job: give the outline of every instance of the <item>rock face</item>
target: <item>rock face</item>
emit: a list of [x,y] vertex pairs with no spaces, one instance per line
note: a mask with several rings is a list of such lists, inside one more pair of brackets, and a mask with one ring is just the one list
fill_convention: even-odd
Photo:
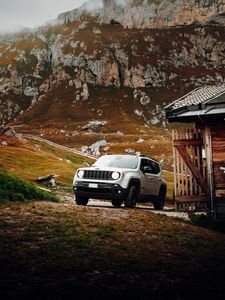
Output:
[[71,11],[64,13],[63,13],[58,16],[58,20],[61,24],[74,22],[75,21],[81,21],[87,18],[88,17],[97,17],[103,6],[103,4],[102,0],[92,0],[84,3],[79,9],[75,9]]
[[[112,0],[96,1],[92,0],[84,4],[81,8],[60,15],[58,19],[60,26],[42,28],[37,31],[11,35],[0,36],[0,124],[5,124],[18,118],[33,122],[34,117],[45,115],[45,121],[60,115],[69,116],[74,120],[81,121],[80,114],[90,113],[91,120],[98,120],[105,113],[104,109],[109,107],[109,102],[119,101],[121,108],[114,106],[113,109],[121,113],[126,108],[132,116],[149,125],[160,125],[165,126],[162,108],[167,102],[201,85],[225,83],[225,54],[224,17],[225,1],[219,0],[198,1],[190,0],[159,1],[147,0]],[[88,110],[87,106],[91,103],[96,106]],[[83,125],[87,124],[87,120],[83,120]],[[96,108],[101,102],[101,108]],[[50,112],[54,107],[54,114]]]
[[160,1],[158,0],[153,1],[151,0],[105,0],[93,1],[93,0],[86,3],[80,8],[64,14],[62,14],[57,18],[61,23],[65,23],[83,20],[84,14],[93,17],[97,17],[99,22],[109,24],[113,22],[115,24],[120,24],[125,28],[160,28],[181,25],[189,25],[194,23],[198,23],[204,25],[213,22],[225,24],[225,18],[222,17],[225,12],[225,4],[224,0],[173,0],[175,1],[165,0]]

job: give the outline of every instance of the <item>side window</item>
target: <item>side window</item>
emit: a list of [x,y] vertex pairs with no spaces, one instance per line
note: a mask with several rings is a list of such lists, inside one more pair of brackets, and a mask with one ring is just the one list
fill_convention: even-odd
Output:
[[146,159],[142,159],[141,162],[140,170],[143,172],[144,170],[145,165],[146,167]]
[[148,167],[149,169],[149,171],[144,173],[154,174],[158,174],[160,173],[160,169],[159,164],[153,161],[146,159],[142,159],[141,161],[141,165],[140,169],[143,173],[144,170],[144,167]]
[[147,173],[154,174],[153,171],[151,163],[151,161],[147,159],[142,159],[141,164],[140,170],[143,172],[144,171],[144,167],[148,167],[149,169],[149,171],[144,173]]
[[152,174],[159,174],[160,172],[160,168],[158,164],[159,163],[157,163],[153,161],[151,161],[150,164],[151,164]]

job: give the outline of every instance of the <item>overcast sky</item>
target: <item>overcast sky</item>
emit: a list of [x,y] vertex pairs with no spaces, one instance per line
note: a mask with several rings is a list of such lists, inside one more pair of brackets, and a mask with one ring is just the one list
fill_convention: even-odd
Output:
[[71,10],[81,5],[86,0],[23,0],[0,0],[0,32],[5,32],[17,30],[24,26],[32,28],[39,26],[48,21],[56,18],[58,14]]

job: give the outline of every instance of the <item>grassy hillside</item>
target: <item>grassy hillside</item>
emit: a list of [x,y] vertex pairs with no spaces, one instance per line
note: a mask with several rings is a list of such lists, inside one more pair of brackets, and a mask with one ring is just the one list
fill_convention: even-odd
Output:
[[60,200],[57,197],[51,194],[50,193],[39,189],[32,184],[8,173],[1,171],[0,172],[0,202],[10,201],[14,202],[15,201],[38,200],[41,200],[57,202]]
[[39,177],[48,175],[49,174],[60,175],[57,181],[60,186],[66,188],[71,189],[73,177],[76,169],[82,165],[84,159],[75,156],[54,148],[37,143],[23,142],[16,139],[7,139],[4,137],[8,144],[7,146],[0,146],[0,168],[9,172],[15,174],[19,177],[29,181],[33,181]]
[[[6,141],[8,145],[6,146],[0,146],[0,168],[16,175],[21,178],[32,182],[39,177],[48,175],[49,174],[59,175],[57,181],[58,187],[71,191],[73,177],[76,169],[83,166],[84,161],[92,163],[92,160],[76,156],[38,141],[29,141],[7,138],[0,135],[0,141]],[[148,155],[151,150],[150,156],[160,159],[166,159],[165,155],[161,156],[160,151],[163,141],[162,140],[154,141],[149,140],[142,143],[127,142],[133,140],[137,141],[140,135],[136,135],[127,135],[117,136],[117,140],[114,140],[114,143],[110,143],[110,148],[109,153],[116,153],[120,154],[124,152],[125,149],[130,147]],[[163,174],[168,184],[168,192],[167,194],[168,200],[172,200],[173,196],[173,176],[171,172],[166,171]],[[113,135],[110,135],[106,138],[110,137],[113,140]],[[81,139],[77,142],[81,143],[82,139]],[[167,145],[167,141],[164,141],[165,145]],[[165,164],[164,165],[164,169],[165,171]],[[107,151],[102,151],[103,153]]]

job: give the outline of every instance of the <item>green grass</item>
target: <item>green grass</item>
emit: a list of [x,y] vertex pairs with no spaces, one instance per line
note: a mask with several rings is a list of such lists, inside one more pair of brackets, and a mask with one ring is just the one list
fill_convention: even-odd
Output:
[[192,223],[198,226],[210,229],[211,230],[218,231],[224,233],[225,233],[225,219],[216,219],[210,216],[209,216],[202,214],[198,215],[191,213],[190,212],[189,216]]
[[59,201],[57,197],[47,192],[41,190],[36,187],[32,184],[23,180],[22,180],[15,176],[7,173],[5,172],[0,171],[0,202],[11,201],[15,201],[36,200],[43,200],[57,202]]

